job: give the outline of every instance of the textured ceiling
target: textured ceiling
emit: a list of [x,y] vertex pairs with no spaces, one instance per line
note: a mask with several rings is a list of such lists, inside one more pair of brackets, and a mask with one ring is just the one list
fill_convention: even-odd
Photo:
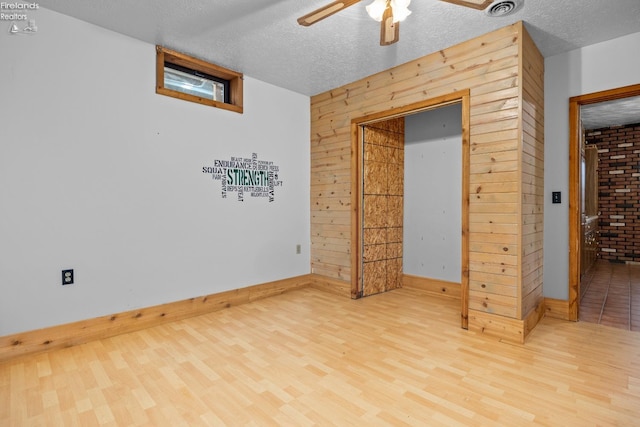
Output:
[[630,97],[614,101],[603,102],[596,104],[585,105],[581,106],[581,117],[584,128],[589,130],[612,126],[633,124],[640,123],[640,96]]
[[528,30],[542,53],[546,57],[640,31],[640,0],[526,0],[524,5],[516,14],[498,18],[487,17],[484,12],[434,0],[413,0],[409,8],[414,12],[401,25],[399,43],[384,47],[379,46],[379,24],[367,16],[365,6],[371,1],[365,0],[309,27],[297,25],[298,17],[326,4],[332,0],[109,0],[48,0],[41,6],[153,44],[157,44],[193,55],[268,83],[306,95],[315,95],[445,48],[521,20],[525,22]]
[[409,7],[414,12],[401,25],[399,43],[384,47],[379,46],[379,24],[366,15],[365,6],[371,1],[365,0],[310,27],[299,26],[296,21],[298,17],[330,2],[331,0],[194,0],[185,1],[164,0],[48,0],[42,6],[153,44],[157,44],[188,53],[263,81],[307,95],[314,95],[475,37],[520,20],[524,20],[534,40],[545,57],[635,32],[640,32],[640,0],[526,0],[523,8],[511,16],[492,18],[479,11],[435,0],[414,0]]

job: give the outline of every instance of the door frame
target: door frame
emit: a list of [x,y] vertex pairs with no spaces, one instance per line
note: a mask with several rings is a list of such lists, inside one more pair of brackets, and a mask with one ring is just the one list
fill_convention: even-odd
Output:
[[581,154],[581,149],[580,145],[582,128],[581,123],[580,106],[615,100],[640,95],[640,84],[637,84],[573,97],[569,98],[569,282],[568,319],[576,322],[579,317],[580,273],[581,251],[581,192],[582,182],[580,170]]
[[469,267],[469,215],[470,173],[470,90],[464,90],[403,106],[351,119],[351,259],[351,298],[359,298],[362,294],[362,242],[363,208],[362,203],[363,181],[363,126],[372,123],[414,114],[453,104],[461,103],[462,112],[462,185],[461,252],[461,328],[468,329]]

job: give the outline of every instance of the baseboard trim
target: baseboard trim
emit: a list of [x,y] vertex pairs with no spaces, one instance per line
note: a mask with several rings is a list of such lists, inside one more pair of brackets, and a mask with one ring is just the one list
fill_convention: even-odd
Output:
[[299,276],[208,295],[110,315],[0,337],[0,363],[16,358],[52,350],[74,346],[94,340],[106,338],[155,326],[165,323],[217,311],[311,285],[314,281],[311,274]]
[[349,298],[351,298],[351,283],[346,281],[341,280],[327,277],[316,274],[310,274],[310,286],[314,288]]
[[422,290],[430,294],[455,298],[459,300],[461,297],[461,284],[459,283],[440,280],[417,276],[413,275],[403,274],[402,281],[403,287]]
[[544,299],[541,299],[537,306],[529,312],[525,318],[521,320],[475,310],[469,309],[469,330],[484,334],[506,341],[518,344],[523,344],[528,336],[545,314],[545,308]]
[[[169,322],[213,312],[265,298],[308,286],[348,298],[351,298],[351,283],[315,274],[308,274],[208,295],[130,311],[0,337],[0,363],[20,357],[81,344],[155,326]],[[512,342],[522,343],[544,315],[568,321],[569,305],[567,301],[545,298],[522,320],[514,319],[475,310],[469,310],[469,329]],[[424,278],[416,276],[403,275],[403,286],[424,291],[430,294],[460,299],[460,286],[456,283]]]
[[498,315],[475,310],[469,308],[468,320],[468,329],[472,331],[519,344],[524,342],[524,332],[523,321]]
[[561,300],[550,298],[545,298],[545,315],[554,318],[567,321],[571,320],[570,312],[569,301],[565,300]]
[[546,311],[545,301],[544,298],[540,298],[536,306],[525,316],[523,325],[524,329],[524,341],[527,337],[530,334],[545,315]]

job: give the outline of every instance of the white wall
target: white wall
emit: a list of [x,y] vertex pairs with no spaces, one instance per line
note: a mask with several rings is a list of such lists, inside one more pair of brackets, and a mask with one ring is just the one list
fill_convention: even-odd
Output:
[[459,283],[461,279],[461,210],[462,148],[461,105],[457,104],[405,117],[405,157],[403,245],[403,271],[407,274]]
[[[640,32],[623,37],[597,44],[545,59],[545,195],[544,218],[544,292],[546,297],[568,300],[568,224],[569,154],[568,150],[569,130],[569,98],[571,97],[640,83]],[[551,204],[551,191],[562,191],[562,204]]]
[[[247,77],[244,82],[244,115],[155,94],[155,47],[42,8],[34,12],[39,32],[32,35],[11,35],[3,29],[0,36],[0,257],[0,336],[203,295],[309,273],[309,139],[310,127],[309,98]],[[215,159],[250,157],[252,153],[279,166],[283,186],[275,189],[275,202],[254,198],[239,203],[232,193],[226,200],[221,197],[221,184],[201,170]],[[76,284],[61,286],[61,269],[74,268]],[[302,245],[302,254],[296,255],[296,244]]]

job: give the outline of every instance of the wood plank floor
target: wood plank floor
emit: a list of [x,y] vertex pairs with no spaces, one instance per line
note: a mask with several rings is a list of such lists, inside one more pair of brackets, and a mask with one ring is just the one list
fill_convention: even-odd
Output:
[[640,265],[613,263],[606,261],[600,260],[582,277],[581,288],[580,313],[579,315],[580,321],[590,322],[633,331],[640,331]]
[[403,289],[354,301],[309,287],[222,311],[53,352],[0,364],[0,426],[183,426],[216,425],[243,426],[370,425],[415,426],[591,426],[638,425],[640,418],[640,334],[584,322],[571,323],[545,317],[523,345],[508,344],[460,329],[457,300],[425,295],[422,291]]

